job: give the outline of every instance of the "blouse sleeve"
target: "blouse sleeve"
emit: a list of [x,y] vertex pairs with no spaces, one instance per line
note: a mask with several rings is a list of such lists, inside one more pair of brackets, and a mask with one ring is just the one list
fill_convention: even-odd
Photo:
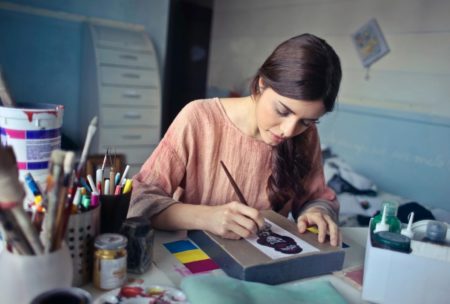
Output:
[[151,217],[161,212],[170,206],[179,202],[172,197],[175,191],[182,183],[185,175],[188,153],[192,140],[192,123],[194,120],[190,118],[192,114],[192,107],[189,103],[177,116],[171,125],[163,138],[152,154],[142,167],[139,173],[133,177],[133,189],[130,202],[130,206],[127,217],[138,216],[142,216]]
[[312,164],[310,174],[306,181],[305,186],[307,193],[303,200],[294,202],[292,208],[292,212],[295,219],[302,213],[311,208],[320,208],[330,215],[335,222],[338,222],[339,207],[339,203],[337,200],[335,192],[326,185],[324,176],[322,159],[319,136],[316,128],[314,128],[310,134],[310,144],[312,148]]

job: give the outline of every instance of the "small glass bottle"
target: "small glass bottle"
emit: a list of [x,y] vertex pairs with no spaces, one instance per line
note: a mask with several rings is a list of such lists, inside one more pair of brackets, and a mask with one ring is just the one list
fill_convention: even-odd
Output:
[[127,249],[128,253],[127,268],[128,272],[138,274],[144,273],[151,267],[152,259],[154,232],[151,226],[150,220],[144,217],[133,217],[127,219],[122,225],[120,233],[127,237],[128,241]]
[[388,231],[396,233],[400,233],[401,231],[401,223],[399,219],[397,217],[398,203],[394,201],[384,201],[382,205],[381,212],[376,216],[372,219],[370,229],[371,233],[373,233],[375,229],[377,224],[381,222],[383,213],[383,210],[387,211],[386,212],[386,222],[388,226],[389,224],[389,229]]
[[125,283],[127,276],[127,252],[126,248],[127,244],[127,238],[119,234],[106,233],[98,236],[95,240],[94,247],[95,247],[94,258],[93,283],[96,288],[104,290],[108,290],[120,287]]

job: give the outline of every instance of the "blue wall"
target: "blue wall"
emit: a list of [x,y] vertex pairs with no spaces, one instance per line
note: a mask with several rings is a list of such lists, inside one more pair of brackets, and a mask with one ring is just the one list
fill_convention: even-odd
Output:
[[336,111],[327,115],[319,125],[319,130],[322,144],[330,146],[334,152],[352,166],[354,170],[368,177],[378,185],[380,190],[403,196],[408,199],[415,200],[423,204],[450,210],[450,119],[421,114],[396,111],[387,109],[383,110],[367,107],[340,104]]
[[[80,89],[82,26],[80,22],[63,20],[54,18],[0,9],[0,65],[12,96],[17,102],[50,103],[61,104],[65,106],[65,111],[63,123],[63,133],[79,145],[85,135],[80,133],[80,129],[78,125],[80,111],[79,107]],[[169,12],[169,1],[163,0],[152,1],[144,0],[78,0],[67,0],[63,1],[53,0],[42,1],[34,0],[17,0],[13,2],[24,6],[64,12],[80,15],[143,25],[154,42],[162,70],[166,46],[167,29]]]

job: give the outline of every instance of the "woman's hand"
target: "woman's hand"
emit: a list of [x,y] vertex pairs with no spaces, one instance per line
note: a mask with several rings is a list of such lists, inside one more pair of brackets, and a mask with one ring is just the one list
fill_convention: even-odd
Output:
[[223,205],[215,206],[210,206],[210,213],[207,220],[205,229],[224,238],[235,239],[245,238],[250,236],[258,231],[259,227],[263,227],[264,223],[264,219],[258,210],[238,202],[234,201]]
[[314,208],[314,207],[307,210],[298,217],[297,224],[298,229],[300,233],[304,233],[309,226],[316,225],[319,231],[318,235],[318,239],[320,243],[324,242],[328,233],[330,240],[331,246],[337,246],[341,244],[341,234],[337,225],[326,211],[320,208]]

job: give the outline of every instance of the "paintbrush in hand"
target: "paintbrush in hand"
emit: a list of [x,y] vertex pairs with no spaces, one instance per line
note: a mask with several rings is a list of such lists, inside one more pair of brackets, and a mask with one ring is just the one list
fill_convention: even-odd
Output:
[[[231,184],[241,203],[245,204],[245,205],[249,206],[246,200],[235,181],[228,170],[223,161],[220,161],[220,163],[228,178]],[[261,233],[260,232],[259,226],[257,224],[254,220],[250,218],[256,224],[257,230],[257,234]]]

